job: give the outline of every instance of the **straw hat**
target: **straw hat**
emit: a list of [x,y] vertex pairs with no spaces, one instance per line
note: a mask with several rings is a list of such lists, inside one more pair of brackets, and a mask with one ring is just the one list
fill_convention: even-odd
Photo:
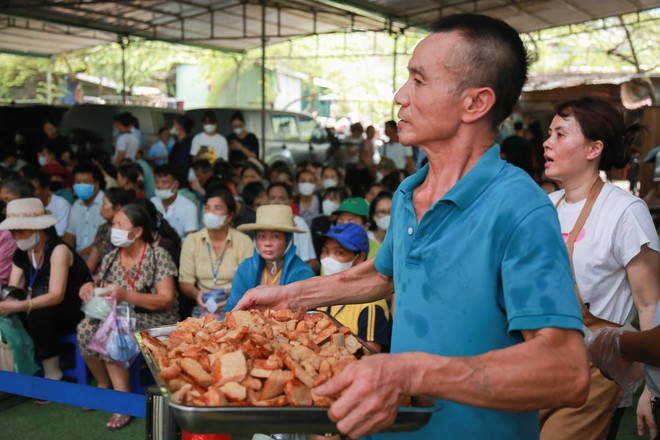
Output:
[[242,232],[247,231],[265,230],[287,232],[305,232],[304,230],[296,228],[293,218],[293,212],[290,206],[282,205],[263,205],[258,208],[256,212],[256,223],[239,225],[237,229]]
[[45,210],[43,204],[39,198],[24,198],[14,200],[8,203],[6,207],[6,219],[0,225],[0,230],[17,230],[21,229],[34,230],[41,230],[46,229],[56,224],[58,220],[55,217],[51,216],[49,211]]

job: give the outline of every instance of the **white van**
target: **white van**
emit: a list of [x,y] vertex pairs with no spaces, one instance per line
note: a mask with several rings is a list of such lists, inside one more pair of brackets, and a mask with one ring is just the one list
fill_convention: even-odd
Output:
[[303,160],[326,162],[326,154],[330,144],[326,131],[318,125],[311,115],[294,112],[266,109],[266,139],[265,144],[262,138],[262,115],[260,109],[248,108],[202,108],[187,111],[186,115],[195,121],[195,125],[192,131],[195,135],[201,131],[203,114],[210,109],[215,113],[218,123],[218,132],[226,137],[231,132],[230,119],[235,112],[240,110],[246,123],[246,129],[259,139],[261,151],[259,156],[266,164],[271,165],[278,161],[283,161],[288,164],[291,169],[295,169],[295,164]]

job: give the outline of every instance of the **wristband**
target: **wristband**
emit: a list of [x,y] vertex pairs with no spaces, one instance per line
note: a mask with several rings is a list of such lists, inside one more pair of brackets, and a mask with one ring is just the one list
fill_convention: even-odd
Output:
[[32,301],[31,299],[27,299],[28,303],[27,314],[31,314],[30,313],[33,307]]

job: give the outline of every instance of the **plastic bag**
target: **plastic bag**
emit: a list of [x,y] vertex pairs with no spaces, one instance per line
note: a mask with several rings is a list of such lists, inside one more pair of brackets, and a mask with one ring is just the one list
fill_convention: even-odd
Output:
[[626,391],[631,393],[635,392],[644,381],[645,375],[644,368],[644,364],[637,362],[630,362],[622,357],[620,349],[620,340],[622,332],[636,332],[637,330],[628,323],[623,327],[604,327],[592,332],[587,327],[583,327],[585,343],[589,357],[593,364],[598,367],[605,376],[615,381]]
[[130,325],[128,320],[121,318],[116,318],[116,324],[112,329],[106,348],[108,356],[117,363],[122,364],[127,368],[129,367],[133,359],[137,356],[139,349],[136,341],[132,333],[133,330]]
[[[90,349],[115,362],[119,365],[125,368],[129,367],[132,360],[137,356],[139,349],[132,333],[134,325],[134,320],[130,316],[130,307],[122,305],[118,306],[115,299],[110,299],[112,307],[110,314],[96,332],[89,345]],[[122,313],[122,316],[118,316],[118,308],[127,309],[128,314]]]
[[0,336],[10,346],[13,353],[13,371],[25,374],[32,375],[40,369],[34,360],[34,345],[32,340],[16,315],[14,314],[8,316],[4,316],[0,315]]
[[110,301],[105,297],[98,296],[94,296],[86,303],[80,309],[85,313],[86,317],[90,319],[105,320],[110,314],[112,309],[112,305]]

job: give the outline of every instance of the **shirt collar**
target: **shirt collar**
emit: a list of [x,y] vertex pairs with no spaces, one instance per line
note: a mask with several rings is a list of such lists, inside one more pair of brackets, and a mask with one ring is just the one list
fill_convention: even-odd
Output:
[[[201,231],[201,237],[202,241],[206,242],[210,242],[210,238],[208,232],[208,228],[204,227]],[[230,226],[228,229],[226,239],[227,242],[232,242],[233,240],[234,235],[235,231],[233,227]]]
[[[496,176],[501,170],[505,163],[500,157],[500,148],[497,143],[492,145],[472,168],[442,197],[442,201],[450,201],[457,205],[460,209],[464,209],[470,205],[481,193]],[[415,188],[420,185],[426,178],[428,174],[428,163],[421,170],[404,180],[399,189],[404,194],[412,194]]]

